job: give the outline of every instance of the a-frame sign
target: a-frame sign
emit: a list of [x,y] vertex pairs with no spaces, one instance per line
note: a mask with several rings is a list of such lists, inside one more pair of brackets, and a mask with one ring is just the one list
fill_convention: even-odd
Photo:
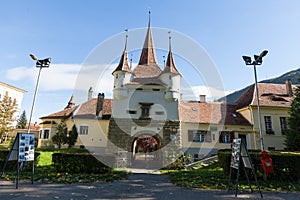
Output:
[[[233,169],[237,171],[236,176],[235,193],[235,197],[237,197],[238,186],[239,178],[240,168],[243,167],[247,180],[251,190],[252,193],[253,191],[248,174],[246,168],[251,169],[252,172],[257,186],[258,187],[261,198],[263,198],[262,192],[261,192],[259,184],[257,180],[257,177],[250,158],[247,148],[246,143],[243,138],[238,138],[240,139],[234,139],[232,145],[232,151],[230,167],[230,172],[228,184],[228,191],[230,190],[232,171]],[[243,162],[242,167],[241,165],[241,161]]]
[[16,189],[18,189],[19,175],[20,170],[21,170],[23,165],[27,162],[32,162],[32,176],[31,181],[33,185],[34,173],[34,159],[35,161],[34,154],[34,134],[24,133],[17,133],[17,135],[7,158],[4,164],[0,178],[3,176],[5,169],[7,165],[8,161],[17,161],[17,165],[16,178],[15,183],[16,181]]

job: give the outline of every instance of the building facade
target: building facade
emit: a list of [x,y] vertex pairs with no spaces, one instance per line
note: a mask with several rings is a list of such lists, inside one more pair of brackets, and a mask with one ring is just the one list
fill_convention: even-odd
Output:
[[[125,46],[118,65],[112,73],[113,82],[113,99],[106,99],[104,93],[99,93],[97,98],[93,98],[93,93],[91,87],[88,92],[88,101],[76,106],[72,97],[64,110],[42,117],[41,129],[39,141],[39,147],[51,145],[51,139],[55,134],[57,124],[66,117],[69,130],[75,123],[79,133],[79,138],[76,145],[88,148],[90,151],[115,155],[118,166],[125,167],[137,165],[141,156],[148,157],[157,167],[164,166],[173,159],[175,154],[183,152],[197,160],[216,153],[218,149],[230,148],[233,138],[245,138],[248,149],[258,149],[260,139],[258,127],[257,108],[254,84],[234,104],[230,105],[223,102],[207,102],[204,95],[200,95],[199,101],[188,101],[182,100],[180,87],[181,75],[175,64],[170,44],[170,46],[165,66],[158,66],[149,20],[148,28],[138,64],[133,69],[128,65],[127,44],[127,36]],[[288,81],[284,84],[259,84],[259,97],[261,101],[261,110],[263,122],[263,137],[266,149],[273,150],[284,149],[284,132],[287,127],[288,110],[292,98],[291,93],[293,86]]]
[[[20,114],[20,111],[23,99],[23,96],[26,91],[22,89],[16,87],[2,82],[0,82],[0,99],[2,99],[6,93],[7,93],[9,97],[16,100],[17,106],[17,113],[16,111],[15,115],[16,120],[19,116]],[[16,124],[18,122],[15,122],[15,126]]]

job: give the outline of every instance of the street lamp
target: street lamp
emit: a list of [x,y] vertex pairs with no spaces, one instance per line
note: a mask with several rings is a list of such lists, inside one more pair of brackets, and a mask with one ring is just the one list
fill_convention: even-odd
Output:
[[36,84],[33,100],[31,109],[30,116],[29,120],[27,133],[30,133],[30,126],[33,113],[34,106],[36,97],[37,91],[38,88],[40,75],[42,68],[47,68],[49,67],[51,62],[51,58],[47,58],[42,60],[39,60],[35,55],[31,54],[30,53],[30,57],[34,60],[36,61],[36,67],[39,68],[39,71]]
[[268,51],[266,50],[265,50],[258,56],[259,55],[254,55],[254,61],[251,60],[251,57],[247,56],[242,56],[243,60],[244,60],[246,65],[253,65],[254,69],[255,83],[256,93],[257,103],[258,115],[259,125],[260,143],[261,147],[261,151],[264,151],[264,145],[262,131],[262,125],[260,109],[260,103],[258,90],[257,77],[256,69],[256,65],[261,65],[263,61],[262,58],[267,55]]

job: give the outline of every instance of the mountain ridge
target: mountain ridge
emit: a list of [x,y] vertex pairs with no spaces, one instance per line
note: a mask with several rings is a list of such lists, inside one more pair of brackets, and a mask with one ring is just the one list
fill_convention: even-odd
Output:
[[[285,82],[285,80],[290,79],[292,84],[300,84],[299,80],[300,78],[300,68],[298,68],[298,69],[287,72],[277,77],[260,81],[259,83],[267,83],[280,84],[284,84]],[[250,85],[242,89],[238,90],[219,99],[217,100],[220,101],[225,101],[225,99],[227,103],[232,104],[245,92],[252,86]]]

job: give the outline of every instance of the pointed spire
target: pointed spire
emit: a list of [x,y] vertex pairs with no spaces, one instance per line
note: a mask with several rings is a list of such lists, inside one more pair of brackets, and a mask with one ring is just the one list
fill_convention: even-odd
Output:
[[162,73],[172,73],[177,74],[181,76],[181,75],[178,71],[175,65],[171,48],[171,37],[170,33],[171,33],[169,30],[168,34],[169,32],[169,51],[166,63],[166,65]]
[[112,74],[117,71],[124,71],[131,72],[131,71],[128,64],[127,46],[128,35],[128,31],[126,28],[125,32],[126,30],[126,34],[125,45],[124,50],[118,65],[116,69],[114,70]]
[[69,101],[67,107],[66,105],[65,109],[71,108],[75,105],[74,100],[74,96],[72,95]]
[[139,63],[139,65],[144,65],[155,64],[157,65],[156,57],[153,40],[152,35],[152,33],[150,23],[150,16],[151,12],[149,11],[148,29],[147,32],[144,43],[140,58]]

